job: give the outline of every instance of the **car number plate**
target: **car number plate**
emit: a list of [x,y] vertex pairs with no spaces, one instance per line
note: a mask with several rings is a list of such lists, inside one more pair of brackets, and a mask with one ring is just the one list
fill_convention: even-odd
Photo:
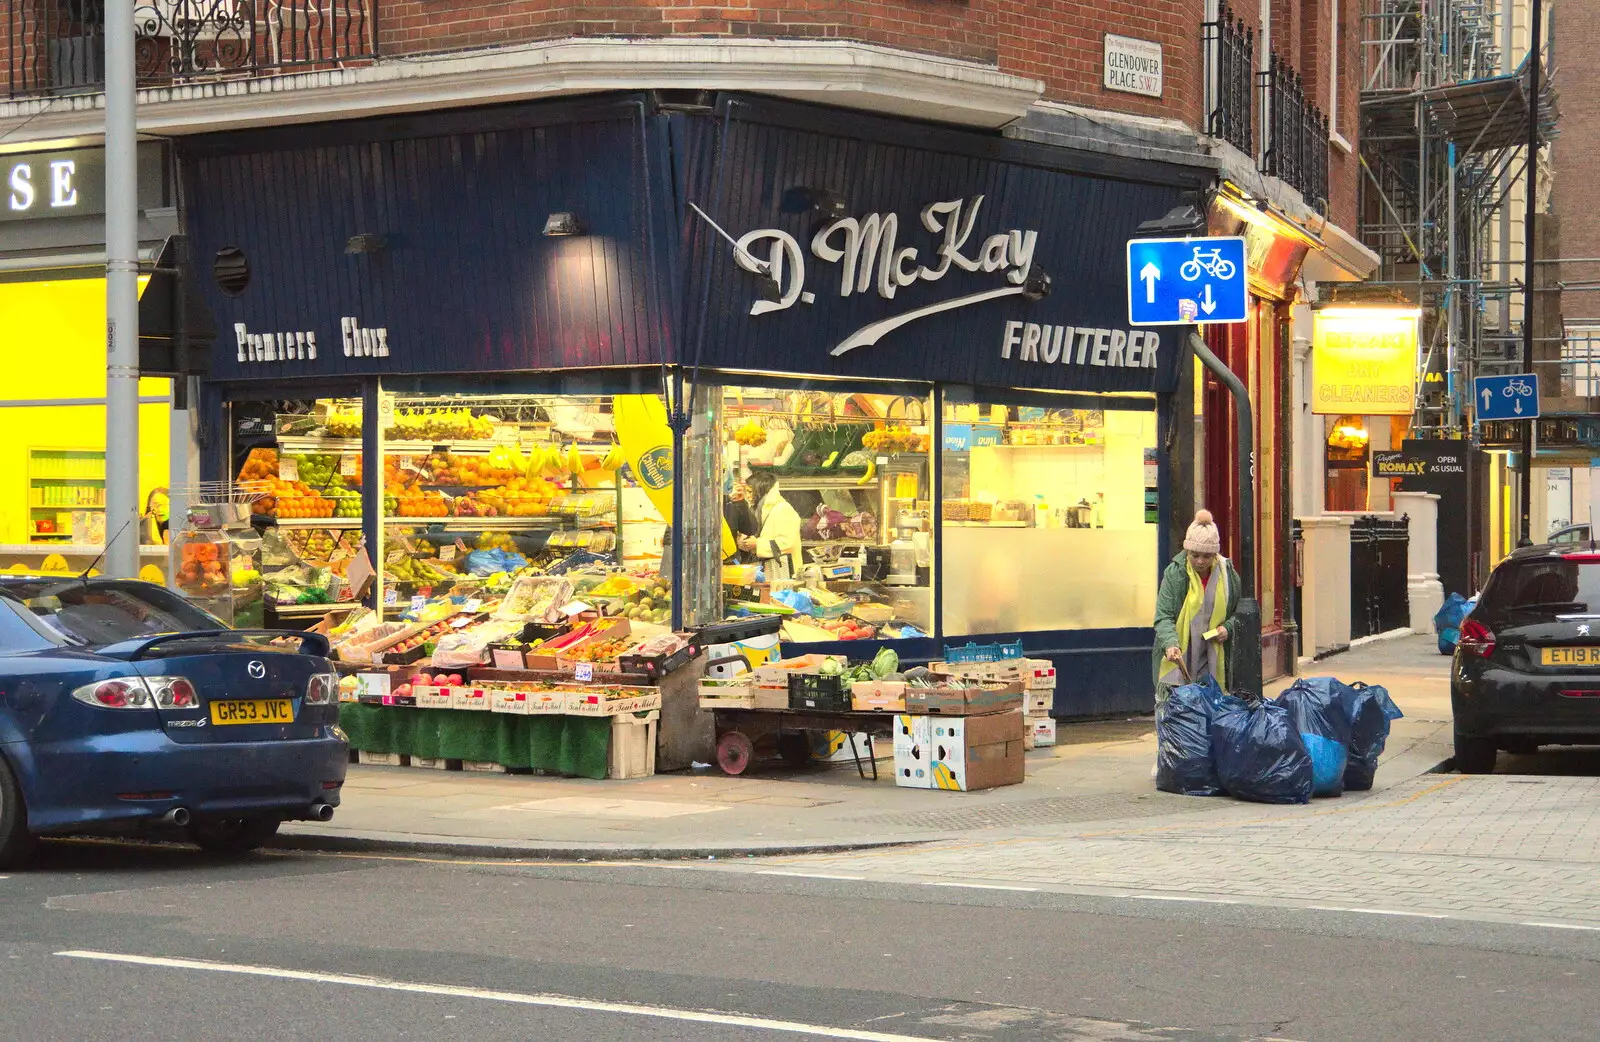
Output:
[[1571,646],[1569,647],[1548,647],[1541,649],[1541,663],[1546,666],[1600,666],[1600,646]]
[[211,702],[209,706],[211,722],[215,725],[250,724],[277,724],[292,723],[294,718],[292,701],[288,698],[267,700],[232,700]]

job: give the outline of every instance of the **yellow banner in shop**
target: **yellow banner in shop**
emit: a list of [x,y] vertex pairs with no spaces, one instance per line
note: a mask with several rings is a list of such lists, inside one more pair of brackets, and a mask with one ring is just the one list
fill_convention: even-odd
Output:
[[[675,463],[673,456],[673,440],[664,403],[658,395],[616,395],[613,400],[613,417],[618,440],[629,468],[667,524],[674,523],[673,498]],[[736,549],[731,531],[724,520],[722,527],[722,552],[724,558],[732,556]]]
[[1413,411],[1418,360],[1418,312],[1412,308],[1327,308],[1314,312],[1312,412],[1317,414],[1406,415]]

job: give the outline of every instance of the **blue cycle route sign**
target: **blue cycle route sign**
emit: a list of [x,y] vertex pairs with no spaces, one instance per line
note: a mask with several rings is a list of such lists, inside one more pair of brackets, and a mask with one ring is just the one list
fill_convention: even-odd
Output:
[[1130,324],[1137,326],[1242,322],[1247,316],[1247,280],[1244,239],[1240,237],[1207,237],[1203,238],[1135,239],[1127,242],[1127,276]]
[[1529,420],[1539,417],[1538,377],[1535,373],[1477,377],[1474,382],[1474,402],[1476,419],[1480,421],[1505,420]]

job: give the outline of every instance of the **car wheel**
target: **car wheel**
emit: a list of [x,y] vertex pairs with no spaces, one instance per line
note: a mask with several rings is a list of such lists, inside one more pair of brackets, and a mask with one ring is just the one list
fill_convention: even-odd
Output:
[[194,821],[187,828],[187,834],[190,841],[206,852],[226,856],[240,856],[260,848],[277,833],[280,823],[279,819],[256,817],[252,818]]
[[28,831],[26,805],[19,786],[8,764],[0,756],[0,869],[17,868],[30,859],[36,848],[36,838]]
[[1468,736],[1456,732],[1454,737],[1455,765],[1457,772],[1464,774],[1485,774],[1493,772],[1497,756],[1497,748],[1495,740]]

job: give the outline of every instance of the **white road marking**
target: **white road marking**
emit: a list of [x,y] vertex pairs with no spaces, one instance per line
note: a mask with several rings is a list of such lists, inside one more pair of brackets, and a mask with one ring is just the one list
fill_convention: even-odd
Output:
[[1143,894],[1145,895],[1133,895],[1135,900],[1146,900],[1219,904],[1230,905],[1242,903],[1232,899],[1198,897],[1181,895]]
[[765,1030],[835,1039],[849,1039],[864,1042],[935,1042],[924,1037],[840,1028],[747,1016],[635,1004],[602,1001],[547,994],[522,993],[436,984],[398,981],[389,979],[187,959],[77,950],[55,952],[59,957],[138,965],[158,968],[200,971],[269,978],[526,1005],[570,1009]]
[[1024,892],[1038,892],[1039,888],[1033,887],[990,884],[934,881],[912,881],[931,886]]
[[1600,926],[1536,921],[1527,921],[1520,924],[1525,926],[1584,931],[1600,931]]
[[1352,907],[1344,910],[1355,913],[1436,919],[1447,919],[1452,917],[1447,914],[1381,909]]
[[761,875],[834,880],[855,881],[863,881],[866,877],[860,876],[837,874],[811,873],[777,870],[765,870],[755,873]]

